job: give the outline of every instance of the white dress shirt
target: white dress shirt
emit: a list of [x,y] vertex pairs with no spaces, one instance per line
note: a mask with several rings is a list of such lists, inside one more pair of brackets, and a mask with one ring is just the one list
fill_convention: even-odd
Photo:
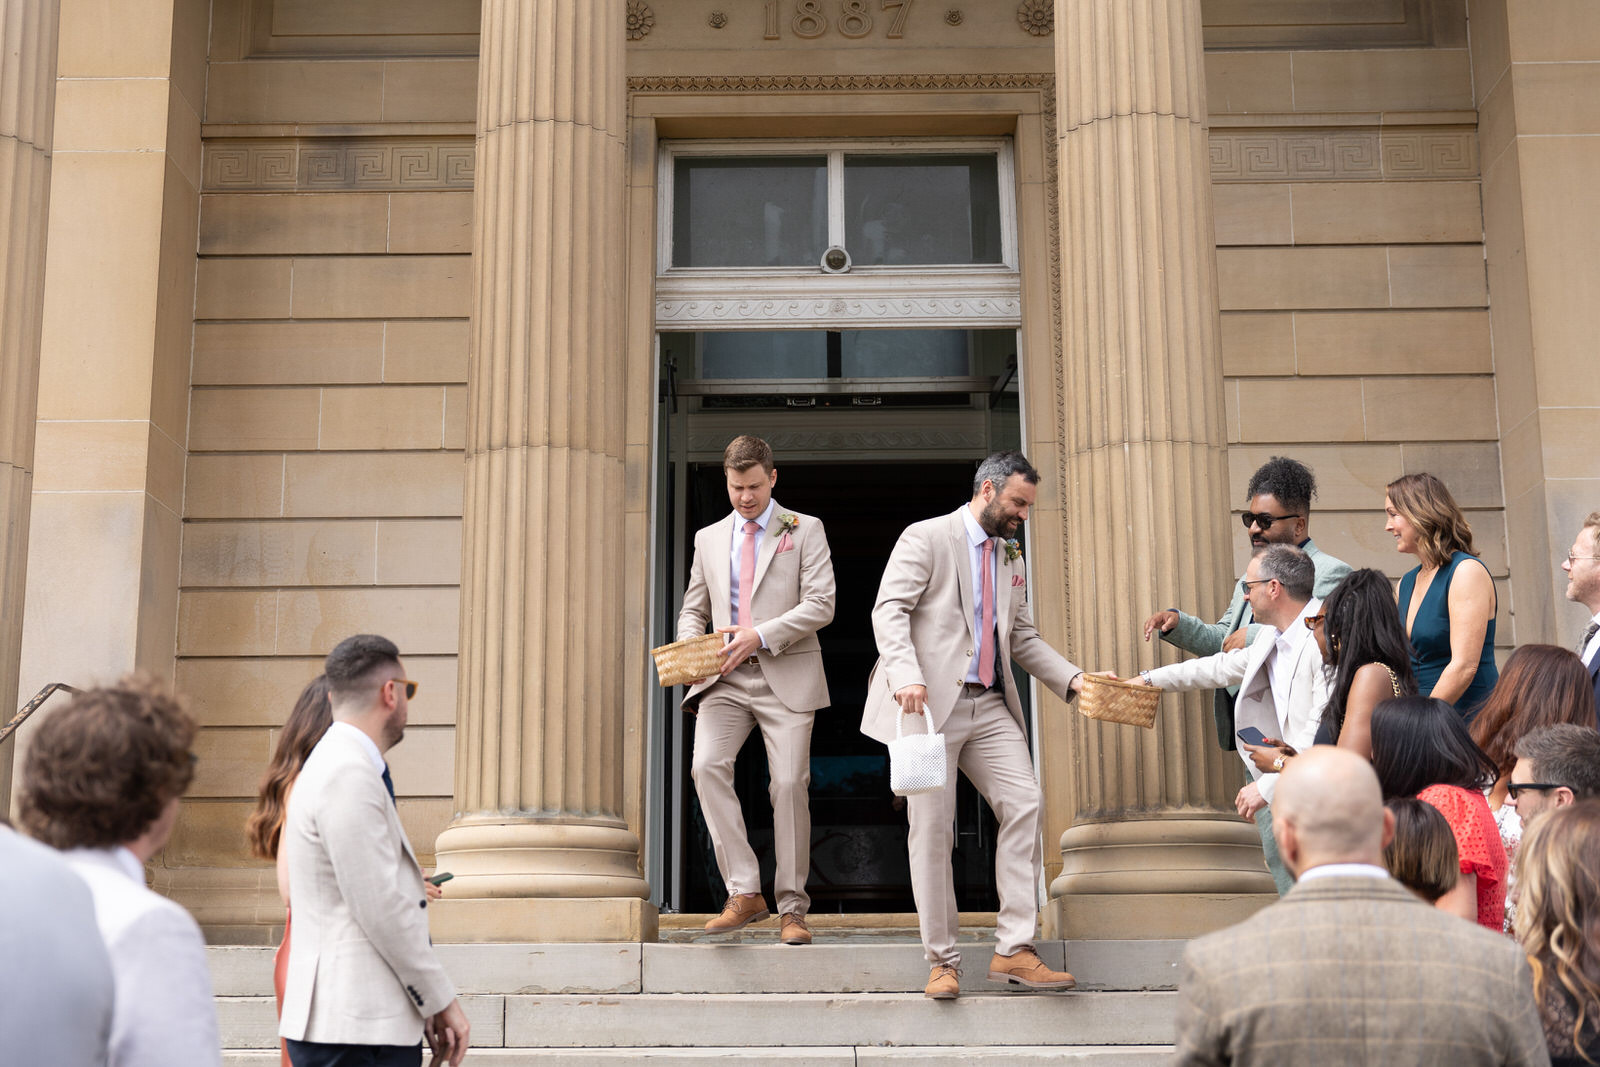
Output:
[[1319,614],[1321,607],[1321,601],[1313,597],[1285,630],[1279,632],[1275,639],[1273,652],[1268,660],[1269,680],[1275,707],[1278,711],[1280,726],[1279,738],[1282,739],[1282,727],[1286,710],[1290,706],[1288,699],[1294,665],[1304,641],[1313,639],[1309,629],[1304,625],[1302,618]]
[[[1586,666],[1592,665],[1595,661],[1596,654],[1600,654],[1600,631],[1597,631],[1586,645],[1581,657]],[[1600,613],[1596,613],[1591,621],[1600,625]]]
[[97,922],[110,957],[115,989],[109,1067],[214,1067],[221,1062],[220,1041],[203,937],[193,918],[181,905],[145,887],[143,863],[126,848],[76,849],[63,855],[88,886],[94,900]]
[[1302,883],[1328,877],[1363,877],[1378,880],[1388,880],[1391,876],[1385,868],[1365,863],[1334,863],[1315,866],[1300,873],[1297,880]]
[[[738,626],[742,551],[745,540],[744,524],[748,521],[755,521],[760,528],[757,534],[757,546],[766,532],[775,510],[776,501],[769,498],[769,503],[761,515],[753,520],[746,520],[735,511],[733,515],[733,532],[730,551],[730,618]],[[767,648],[765,639],[756,627],[761,648]]]
[[[991,538],[973,517],[970,506],[964,504],[958,509],[962,517],[969,545],[969,564],[973,593],[973,613],[971,631],[974,635],[974,652],[965,681],[974,684],[982,684],[979,672],[979,666],[982,649],[982,594],[983,588],[982,555],[983,544]],[[997,570],[1000,545],[990,556],[990,576],[997,586]],[[994,616],[991,621],[992,626],[998,627],[998,617]],[[998,635],[996,630],[994,646],[998,653]]]

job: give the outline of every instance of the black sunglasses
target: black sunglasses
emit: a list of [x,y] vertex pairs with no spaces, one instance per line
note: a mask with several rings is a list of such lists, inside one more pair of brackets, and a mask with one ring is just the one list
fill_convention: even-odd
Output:
[[1510,798],[1514,800],[1518,798],[1521,793],[1528,790],[1543,792],[1562,788],[1561,784],[1547,783],[1509,783],[1507,788]]
[[1304,517],[1298,514],[1290,514],[1275,516],[1268,513],[1252,513],[1247,511],[1241,514],[1241,521],[1243,526],[1248,529],[1253,525],[1258,526],[1264,532],[1270,529],[1274,522],[1288,519]]

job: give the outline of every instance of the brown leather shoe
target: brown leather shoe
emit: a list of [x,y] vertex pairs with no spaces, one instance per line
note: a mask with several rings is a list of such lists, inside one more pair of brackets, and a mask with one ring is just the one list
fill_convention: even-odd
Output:
[[721,913],[706,924],[704,932],[716,934],[728,933],[739,930],[752,923],[770,918],[770,912],[763,896],[759,894],[748,897],[735,892],[730,896]]
[[1075,988],[1076,980],[1070,973],[1053,971],[1045,966],[1031,947],[1024,947],[1012,955],[1007,956],[996,953],[991,960],[988,978],[993,981],[1004,981],[1034,989],[1061,990]]
[[925,991],[926,998],[937,1000],[955,1000],[960,994],[959,971],[953,966],[946,964],[939,964],[932,967]]
[[782,913],[781,918],[781,932],[780,939],[784,944],[793,945],[810,945],[812,941],[812,935],[802,915],[794,913]]

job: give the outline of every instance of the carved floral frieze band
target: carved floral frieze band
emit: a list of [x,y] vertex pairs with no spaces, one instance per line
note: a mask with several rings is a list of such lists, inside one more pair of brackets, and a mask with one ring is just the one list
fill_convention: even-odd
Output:
[[[763,437],[774,450],[787,454],[825,452],[873,452],[897,450],[982,450],[988,440],[980,427],[971,431],[941,429],[777,430],[763,429]],[[726,446],[729,434],[720,427],[713,431],[690,435],[687,443],[690,453],[721,453]]]
[[206,191],[420,190],[472,189],[474,177],[474,143],[468,138],[426,142],[381,139],[343,140],[304,139],[249,142],[208,142],[204,148],[203,187]]
[[1021,323],[1021,298],[999,297],[994,298],[780,299],[720,300],[706,299],[666,299],[656,301],[657,326],[692,324],[765,322],[782,324],[911,321],[924,325],[939,322],[983,322],[1014,325]]

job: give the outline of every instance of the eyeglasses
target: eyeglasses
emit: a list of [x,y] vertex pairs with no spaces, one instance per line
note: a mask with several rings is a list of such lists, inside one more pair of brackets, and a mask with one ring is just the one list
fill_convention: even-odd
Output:
[[1320,624],[1324,622],[1327,613],[1320,613],[1316,615],[1304,617],[1303,622],[1308,629],[1314,630]]
[[1304,517],[1298,514],[1290,514],[1275,516],[1268,513],[1252,513],[1247,511],[1240,516],[1243,526],[1248,529],[1252,526],[1258,526],[1264,532],[1270,529],[1274,522],[1288,519]]
[[1256,584],[1261,584],[1277,580],[1272,578],[1255,580],[1254,581],[1241,578],[1239,582],[1239,587],[1244,596],[1250,595],[1250,587]]
[[405,687],[406,696],[408,700],[413,699],[419,687],[419,683],[403,678],[395,678],[387,680],[384,684],[392,682]]
[[1581,560],[1600,560],[1600,555],[1582,556],[1577,556],[1570,553],[1566,556],[1566,560],[1569,567],[1575,565],[1575,563]]
[[1531,790],[1540,792],[1544,792],[1562,788],[1561,784],[1547,783],[1508,783],[1507,790],[1510,798],[1516,800],[1522,792]]

